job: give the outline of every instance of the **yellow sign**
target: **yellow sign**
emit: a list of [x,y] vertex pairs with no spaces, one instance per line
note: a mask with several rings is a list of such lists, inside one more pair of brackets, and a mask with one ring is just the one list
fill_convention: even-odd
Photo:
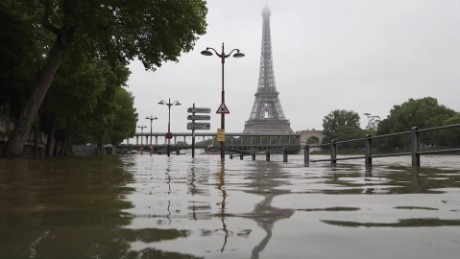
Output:
[[217,141],[220,142],[225,142],[225,133],[224,129],[218,129],[217,132]]

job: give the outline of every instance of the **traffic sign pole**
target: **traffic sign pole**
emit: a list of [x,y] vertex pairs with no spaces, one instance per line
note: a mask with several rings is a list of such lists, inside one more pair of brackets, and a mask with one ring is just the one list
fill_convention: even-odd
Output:
[[210,128],[210,123],[196,123],[195,120],[210,120],[210,116],[208,115],[196,115],[196,113],[211,113],[211,108],[196,107],[194,102],[192,107],[188,107],[187,111],[192,114],[187,116],[187,120],[191,120],[191,123],[187,123],[187,129],[193,130],[192,131],[192,158],[194,158],[195,152],[195,130],[209,130]]

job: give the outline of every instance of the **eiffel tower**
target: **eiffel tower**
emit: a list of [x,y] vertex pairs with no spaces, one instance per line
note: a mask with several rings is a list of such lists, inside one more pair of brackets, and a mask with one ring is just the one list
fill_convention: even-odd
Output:
[[260,133],[293,133],[289,120],[286,119],[281,106],[278,96],[279,94],[276,89],[272,57],[272,53],[270,27],[270,10],[268,7],[264,7],[262,14],[263,20],[262,43],[259,76],[257,91],[255,95],[255,99],[249,120],[245,122],[245,128],[243,133],[257,134]]

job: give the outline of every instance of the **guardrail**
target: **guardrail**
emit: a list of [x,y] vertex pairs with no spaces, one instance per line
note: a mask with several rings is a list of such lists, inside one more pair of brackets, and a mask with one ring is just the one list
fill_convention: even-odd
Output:
[[[307,165],[314,162],[319,162],[330,161],[331,165],[335,165],[340,160],[364,159],[365,166],[372,166],[372,162],[373,158],[400,156],[411,155],[412,166],[420,166],[421,155],[451,153],[460,152],[460,148],[450,148],[434,150],[428,150],[422,151],[420,143],[420,133],[431,132],[455,128],[460,128],[460,124],[453,124],[450,125],[421,129],[414,127],[409,131],[373,136],[367,135],[363,138],[354,139],[339,141],[334,140],[330,143],[309,145],[310,144],[305,145],[304,147],[291,149],[287,148],[277,151],[265,151],[266,162],[270,161],[270,155],[274,153],[283,153],[283,162],[288,162],[288,155],[289,153],[303,149],[304,153],[304,164]],[[372,141],[378,139],[390,138],[397,136],[406,136],[408,135],[411,141],[410,151],[404,152],[383,153],[379,154],[373,154]],[[352,143],[359,142],[364,143],[364,154],[357,156],[337,157],[337,146],[343,144]],[[310,148],[319,148],[329,146],[330,148],[330,158],[313,160],[310,159]],[[243,154],[251,154],[254,161],[257,153],[248,153],[240,152],[240,159],[243,159]]]

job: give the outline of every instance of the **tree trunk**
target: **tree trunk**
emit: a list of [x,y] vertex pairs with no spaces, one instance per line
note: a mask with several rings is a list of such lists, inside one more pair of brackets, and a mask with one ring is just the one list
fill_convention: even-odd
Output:
[[61,148],[59,155],[62,156],[66,155],[66,152],[68,148],[69,138],[67,137],[65,138],[64,138],[62,147]]
[[33,152],[33,156],[35,157],[39,156],[38,155],[39,146],[38,148],[39,143],[38,140],[38,136],[40,132],[38,125],[37,127],[34,127],[34,143]]
[[55,143],[55,123],[53,122],[51,126],[51,128],[48,134],[48,137],[46,149],[46,155],[47,157],[51,157],[53,153]]
[[58,156],[60,155],[60,151],[62,147],[62,140],[61,140],[58,138],[56,138],[55,146],[54,147],[53,156]]
[[73,132],[71,135],[70,133],[70,136],[66,138],[65,147],[63,154],[63,155],[67,156],[68,155],[68,151],[71,151],[72,149],[72,145],[74,134]]
[[4,157],[17,157],[22,156],[24,145],[28,137],[34,119],[43,101],[50,86],[54,79],[56,72],[59,67],[65,50],[62,42],[62,38],[58,37],[51,51],[47,63],[39,75],[36,85],[23,110],[22,111],[13,131],[9,137],[9,139],[4,151]]

